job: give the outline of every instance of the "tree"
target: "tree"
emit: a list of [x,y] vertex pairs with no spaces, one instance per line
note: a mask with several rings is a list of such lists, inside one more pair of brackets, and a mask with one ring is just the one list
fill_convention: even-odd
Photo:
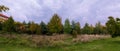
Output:
[[0,24],[0,30],[2,30],[3,25],[1,21]]
[[107,27],[106,26],[102,26],[102,34],[108,34]]
[[72,27],[71,36],[72,34],[73,38],[76,38],[78,33],[77,32],[76,27],[77,29],[76,24],[73,20],[72,22],[71,29]]
[[15,22],[15,31],[18,33],[25,33],[26,30],[25,25],[19,22]]
[[[30,20],[28,23],[26,23],[25,29],[26,27],[26,32],[24,33],[29,33],[30,34],[31,33],[30,28],[30,27],[32,23]],[[24,23],[23,22],[23,24],[24,24]]]
[[85,25],[82,30],[82,33],[85,34],[90,34],[90,27],[88,23],[85,23]]
[[71,27],[69,20],[70,19],[66,19],[65,21],[64,28],[64,33],[71,34],[71,30],[72,32]]
[[77,34],[80,34],[81,32],[80,27],[80,23],[78,22],[76,23],[75,24],[75,29],[77,32]]
[[35,34],[37,27],[37,23],[36,25],[33,21],[30,26],[30,32],[33,34]]
[[3,5],[0,5],[0,12],[6,11],[10,9],[9,8]]
[[9,19],[3,23],[3,31],[10,32],[14,32],[15,30],[14,21],[12,17],[9,17],[11,18],[7,18]]
[[116,36],[120,36],[120,18],[116,18]]
[[90,28],[90,34],[94,34],[94,29],[95,29],[91,23]]
[[119,34],[120,28],[120,19],[118,18],[115,19],[111,16],[107,18],[109,18],[109,19],[106,24],[108,32],[112,35],[112,37],[120,36],[120,32]]
[[61,33],[63,31],[63,27],[61,22],[61,18],[56,14],[54,14],[52,18],[48,24],[48,27],[49,33]]
[[34,33],[38,34],[41,34],[41,26],[39,25],[37,25],[36,32]]
[[94,31],[95,34],[102,34],[102,26],[100,22],[99,22],[97,23],[96,23]]
[[41,30],[42,35],[43,34],[47,34],[48,33],[47,26],[42,20],[40,24]]
[[71,26],[72,30],[75,30],[75,21],[72,21],[72,25]]

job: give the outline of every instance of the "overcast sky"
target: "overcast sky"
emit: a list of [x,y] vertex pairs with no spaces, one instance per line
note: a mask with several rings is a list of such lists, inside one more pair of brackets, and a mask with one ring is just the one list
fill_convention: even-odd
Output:
[[5,14],[9,16],[11,15],[16,21],[21,21],[21,22],[25,20],[26,21],[36,21],[34,22],[38,23],[42,21],[46,22],[47,23],[50,19],[53,14],[56,13],[61,17],[63,21],[62,21],[63,23],[65,19],[68,18],[71,20],[73,20],[77,22],[78,21],[82,24],[80,25],[84,25],[84,23],[88,22],[90,24],[94,24],[99,21],[103,24],[107,21],[107,17],[109,16],[120,17],[120,0],[0,0],[0,6],[1,4],[6,6],[10,8],[11,9],[7,12],[3,14]]

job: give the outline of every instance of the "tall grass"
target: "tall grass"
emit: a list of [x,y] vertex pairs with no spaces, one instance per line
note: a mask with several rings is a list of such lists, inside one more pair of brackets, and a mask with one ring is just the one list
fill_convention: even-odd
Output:
[[102,39],[110,38],[110,35],[77,35],[76,39],[75,37],[74,39],[71,35],[65,34],[55,35],[51,36],[41,35],[35,35],[21,34],[2,34],[1,33],[0,38],[2,38],[3,41],[0,40],[0,43],[6,44],[17,45],[23,45],[33,47],[47,47],[45,46],[50,47],[59,47],[67,45],[70,45],[75,43],[88,42],[95,40]]

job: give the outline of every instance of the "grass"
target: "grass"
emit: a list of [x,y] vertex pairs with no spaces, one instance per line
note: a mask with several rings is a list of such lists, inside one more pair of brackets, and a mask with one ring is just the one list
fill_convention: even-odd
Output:
[[[80,43],[68,45],[67,46],[55,47],[38,47],[40,48],[31,47],[20,45],[13,45],[0,43],[0,51],[120,51],[120,37],[116,37],[118,38],[111,38],[107,39],[95,40],[91,42]],[[4,38],[0,38],[0,41],[4,41]]]

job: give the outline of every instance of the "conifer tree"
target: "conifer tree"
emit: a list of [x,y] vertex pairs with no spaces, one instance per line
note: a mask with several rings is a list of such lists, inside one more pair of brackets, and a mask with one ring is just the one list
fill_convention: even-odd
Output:
[[56,14],[55,13],[48,24],[48,27],[49,33],[61,33],[63,31],[63,27],[61,22],[61,18]]
[[82,33],[85,34],[90,34],[90,27],[88,23],[85,23],[85,25],[82,30]]
[[47,26],[42,20],[40,24],[41,30],[42,35],[43,34],[47,34],[48,33]]
[[64,33],[67,34],[65,33],[70,34],[72,30],[71,27],[69,20],[70,19],[66,19],[65,21],[64,28]]

